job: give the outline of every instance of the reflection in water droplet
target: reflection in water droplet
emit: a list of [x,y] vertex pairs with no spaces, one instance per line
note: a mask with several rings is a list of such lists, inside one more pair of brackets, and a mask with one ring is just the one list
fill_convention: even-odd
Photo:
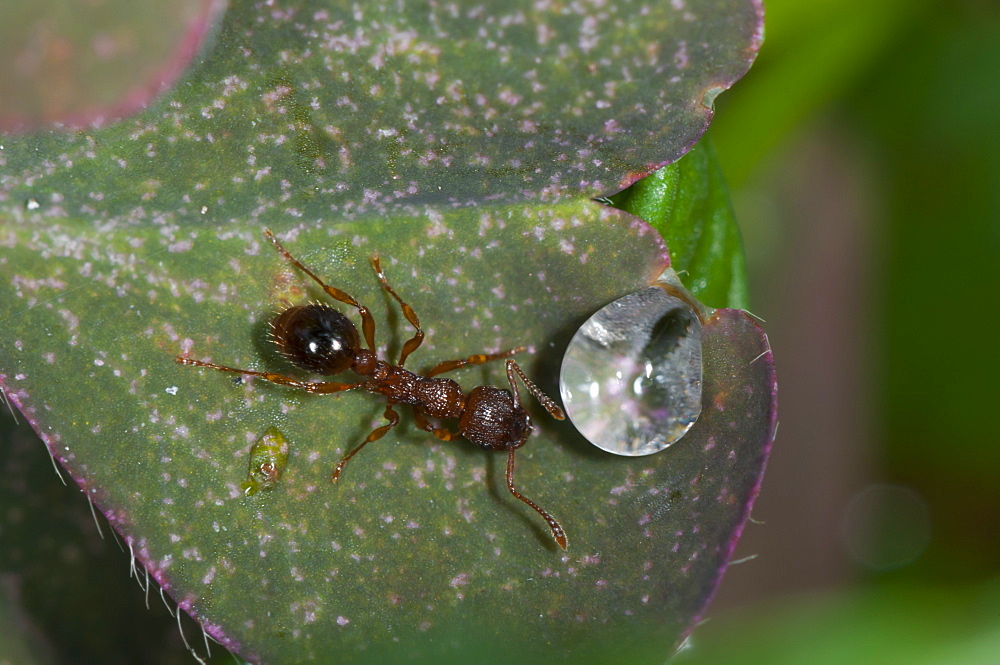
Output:
[[690,296],[677,281],[673,271],[668,270],[657,284],[614,301],[593,315],[575,334],[567,349],[561,369],[560,389],[567,416],[591,443],[608,452],[628,456],[639,456],[658,452],[680,439],[692,426],[701,413],[702,361],[701,329],[703,317],[710,312]]

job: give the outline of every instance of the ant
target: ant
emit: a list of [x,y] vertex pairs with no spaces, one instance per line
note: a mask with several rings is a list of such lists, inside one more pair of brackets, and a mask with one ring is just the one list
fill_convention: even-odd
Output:
[[[522,405],[515,377],[519,378],[552,417],[562,421],[565,417],[563,410],[531,382],[511,356],[526,349],[521,347],[491,354],[476,354],[464,359],[441,362],[423,375],[404,369],[405,360],[423,343],[424,336],[417,314],[388,284],[377,253],[370,260],[381,286],[399,305],[405,318],[417,330],[411,339],[404,342],[396,365],[377,359],[374,341],[375,323],[370,311],[346,292],[327,284],[286,250],[269,229],[264,234],[286,261],[315,281],[333,299],[355,308],[360,316],[366,348],[361,347],[357,328],[343,313],[328,305],[316,303],[286,307],[270,324],[272,340],[286,359],[298,368],[326,376],[332,376],[348,371],[368,379],[359,383],[311,382],[271,372],[261,372],[229,367],[178,356],[175,361],[179,364],[260,377],[269,382],[301,389],[314,394],[330,394],[361,389],[387,398],[384,417],[388,422],[372,431],[365,440],[346,454],[335,467],[330,481],[337,482],[345,466],[366,444],[378,440],[399,423],[399,416],[393,407],[396,403],[412,404],[416,425],[445,442],[461,436],[485,450],[507,452],[506,482],[509,493],[542,515],[559,547],[566,550],[568,542],[564,529],[548,512],[519,492],[514,483],[515,451],[524,445],[532,429],[530,418]],[[460,368],[506,358],[506,373],[511,390],[484,385],[475,387],[466,395],[455,380],[434,377]],[[458,419],[458,434],[427,419]]]

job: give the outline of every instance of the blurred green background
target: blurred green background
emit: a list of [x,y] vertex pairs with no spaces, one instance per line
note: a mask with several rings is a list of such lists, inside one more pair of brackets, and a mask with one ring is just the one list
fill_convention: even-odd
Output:
[[981,0],[767,1],[766,40],[758,61],[740,84],[719,98],[712,133],[733,193],[736,213],[745,234],[754,311],[766,320],[779,375],[780,427],[764,488],[735,557],[756,557],[731,568],[702,626],[678,663],[1000,663],[1000,448],[995,419],[1000,364],[993,300],[1000,285],[1000,3]]
[[[1000,364],[992,299],[1000,287],[1000,5],[986,0],[773,0],[767,3],[767,38],[760,57],[745,79],[719,98],[712,132],[746,239],[754,312],[766,320],[779,371],[781,420],[774,453],[754,515],[710,612],[677,663],[1000,663],[1000,447],[993,423]],[[7,551],[7,561],[30,561],[56,548],[67,568],[26,604],[56,609],[66,594],[89,593],[104,612],[64,618],[59,624],[107,647],[108,662],[192,662],[184,652],[175,625],[157,598],[147,613],[143,595],[126,577],[97,571],[127,571],[128,557],[109,540],[98,540],[81,494],[48,472],[44,498],[6,517],[2,540],[24,546],[18,525],[38,531],[37,551]],[[49,464],[46,453],[24,426],[11,435],[0,468],[5,500],[24,490],[16,482],[27,465]],[[19,617],[5,618],[1,632],[32,644],[34,636]],[[136,620],[146,624],[120,632],[108,637],[100,627]],[[73,658],[37,647],[32,662]],[[16,582],[0,575],[0,594],[18,594]],[[88,585],[88,579],[121,578],[121,585]]]

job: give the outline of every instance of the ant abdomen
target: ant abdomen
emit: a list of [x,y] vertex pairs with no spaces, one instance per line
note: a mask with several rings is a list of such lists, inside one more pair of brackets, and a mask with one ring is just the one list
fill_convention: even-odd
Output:
[[526,440],[532,428],[527,412],[519,405],[515,404],[511,391],[487,385],[475,387],[469,394],[464,412],[459,421],[459,426],[462,436],[484,449],[501,451],[520,447]]
[[271,324],[273,340],[286,359],[299,368],[324,375],[335,375],[350,369],[359,348],[360,341],[357,329],[347,317],[332,307],[314,303],[309,305],[293,306],[281,312]]

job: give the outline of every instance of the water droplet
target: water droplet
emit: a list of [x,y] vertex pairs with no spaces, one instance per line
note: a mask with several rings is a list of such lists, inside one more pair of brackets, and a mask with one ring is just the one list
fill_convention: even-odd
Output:
[[702,372],[701,322],[713,312],[699,303],[683,287],[672,270],[668,269],[656,284],[614,301],[597,312],[576,332],[563,359],[560,377],[560,391],[568,417],[589,441],[605,451],[626,456],[648,455],[662,450],[680,439],[694,424],[701,412]]

